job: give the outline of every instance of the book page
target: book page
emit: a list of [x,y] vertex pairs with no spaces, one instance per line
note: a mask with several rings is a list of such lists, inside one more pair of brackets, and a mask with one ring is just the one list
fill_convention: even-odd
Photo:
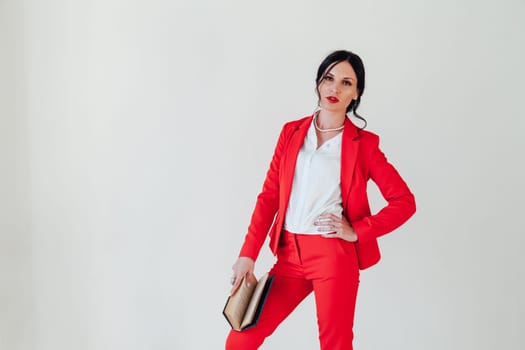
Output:
[[251,297],[251,301],[249,303],[242,322],[241,327],[242,328],[252,323],[259,303],[266,284],[269,276],[266,273],[259,281]]
[[253,293],[256,288],[257,284],[257,280],[254,275],[250,275],[245,277],[238,288],[232,296],[230,296],[226,305],[223,312],[229,321],[233,329],[237,330],[241,330],[242,326],[241,326]]

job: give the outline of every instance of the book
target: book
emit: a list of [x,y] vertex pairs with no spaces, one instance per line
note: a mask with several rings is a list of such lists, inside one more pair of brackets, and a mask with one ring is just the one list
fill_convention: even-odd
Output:
[[266,274],[257,281],[256,277],[252,274],[247,274],[242,280],[240,285],[234,293],[228,297],[226,304],[223,310],[223,314],[233,329],[237,331],[241,331],[247,329],[256,325],[268,295],[274,276]]

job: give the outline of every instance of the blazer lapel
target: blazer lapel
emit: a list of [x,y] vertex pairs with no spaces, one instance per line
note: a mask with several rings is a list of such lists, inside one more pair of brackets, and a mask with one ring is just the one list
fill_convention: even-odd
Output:
[[341,193],[343,202],[343,206],[346,212],[346,205],[349,194],[355,167],[360,142],[358,136],[359,136],[357,128],[350,120],[349,118],[346,118],[343,130],[341,152]]
[[312,121],[312,117],[307,117],[300,125],[296,126],[289,139],[287,147],[286,147],[282,165],[282,178],[280,180],[284,195],[283,199],[285,208],[281,208],[285,213],[291,191],[296,163],[297,157]]

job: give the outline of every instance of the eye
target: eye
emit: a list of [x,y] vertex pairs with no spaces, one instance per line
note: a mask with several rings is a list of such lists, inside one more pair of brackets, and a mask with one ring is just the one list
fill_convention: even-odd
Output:
[[324,79],[328,81],[333,81],[334,80],[332,76],[326,76]]
[[346,80],[344,80],[343,83],[345,86],[352,86],[352,83],[350,81]]

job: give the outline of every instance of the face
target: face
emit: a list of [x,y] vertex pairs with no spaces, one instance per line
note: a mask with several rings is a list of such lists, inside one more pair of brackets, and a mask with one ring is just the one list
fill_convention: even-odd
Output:
[[318,88],[320,99],[320,105],[322,109],[338,112],[341,111],[346,114],[346,109],[353,99],[358,99],[357,80],[356,75],[351,65],[346,61],[338,63],[331,68],[328,68],[329,73],[325,73],[325,77],[321,82]]

